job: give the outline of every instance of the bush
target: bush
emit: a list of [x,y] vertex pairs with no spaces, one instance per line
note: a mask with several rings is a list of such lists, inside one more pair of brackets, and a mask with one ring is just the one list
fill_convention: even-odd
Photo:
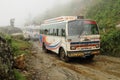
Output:
[[23,77],[23,73],[22,75],[17,69],[14,69],[15,79],[18,80],[27,80],[24,75]]
[[12,49],[15,57],[16,56],[23,54],[26,54],[30,52],[29,49],[31,48],[31,44],[29,42],[18,39],[12,39]]
[[25,54],[30,53],[30,49],[31,45],[29,42],[21,40],[22,39],[24,38],[22,36],[18,36],[12,37],[9,35],[7,35],[0,33],[0,80],[2,79],[3,80],[27,80],[25,77],[19,70],[15,69],[16,68],[15,66],[16,62],[15,64],[15,58],[13,57],[16,57],[22,54]]
[[102,54],[109,55],[113,56],[120,57],[120,31],[118,30],[112,30],[114,31],[110,31],[110,32],[105,34],[101,36],[102,40],[101,38],[101,50]]

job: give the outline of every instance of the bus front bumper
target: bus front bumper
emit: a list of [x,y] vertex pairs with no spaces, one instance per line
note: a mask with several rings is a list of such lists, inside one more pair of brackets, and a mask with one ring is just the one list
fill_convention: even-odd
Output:
[[83,57],[92,55],[96,55],[100,54],[100,50],[91,50],[87,51],[72,51],[74,52],[70,51],[66,52],[68,53],[68,57]]

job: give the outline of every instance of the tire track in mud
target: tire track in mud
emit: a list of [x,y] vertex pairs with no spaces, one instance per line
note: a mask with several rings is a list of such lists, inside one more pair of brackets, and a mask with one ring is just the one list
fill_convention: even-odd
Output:
[[[97,56],[92,62],[89,61],[85,62],[87,61],[79,62],[74,62],[66,63],[61,61],[57,61],[59,62],[55,65],[58,65],[62,67],[66,67],[74,71],[83,75],[87,77],[89,77],[95,80],[102,80],[100,79],[107,80],[120,80],[120,71],[119,73],[120,69],[120,64],[119,60],[117,61],[113,60],[115,61],[113,61],[107,57],[109,59],[104,58],[104,56],[100,56],[101,58],[100,60]],[[47,56],[57,57],[58,60],[58,57],[53,55],[49,55]],[[103,66],[107,66],[106,65],[110,67],[105,67]],[[119,71],[115,69],[118,69],[119,67]],[[55,57],[54,60],[52,61],[55,61]],[[113,70],[110,69],[113,68]],[[51,59],[53,59],[52,57]],[[112,68],[111,66],[112,64]]]
[[63,67],[63,66],[68,68],[72,70],[85,76],[88,77],[92,78],[94,80],[120,80],[120,78],[113,75],[109,74],[105,72],[101,72],[100,70],[92,69],[92,68],[81,65],[76,65],[65,63],[61,63],[63,62],[59,63],[58,65]]
[[[80,63],[82,62],[78,63],[80,62],[76,63],[78,62],[66,63],[61,61],[57,61],[59,62],[55,65],[59,65],[59,66],[68,68],[78,73],[83,75],[84,76],[92,78],[94,80],[102,80],[100,79],[105,80],[120,80],[120,72],[116,70],[111,71],[111,69],[110,68],[106,69],[108,67],[106,67],[105,68],[101,66],[103,65],[104,66],[107,66],[105,65],[111,63],[109,66],[112,65],[113,67],[115,63],[116,65],[117,64],[119,65],[117,67],[118,69],[120,65],[118,64],[119,62],[111,61],[110,59],[110,61],[106,59],[105,58],[106,62],[105,63],[102,59],[102,61],[97,58],[94,59],[98,59],[91,62],[87,61],[89,62],[82,61],[84,62]],[[53,56],[51,57],[55,57],[57,56]],[[112,63],[113,63],[114,63],[113,65]],[[102,65],[99,65],[101,64],[102,64]]]
[[[78,73],[83,75],[84,76],[88,77],[94,80],[120,80],[120,75],[119,77],[120,74],[114,73],[113,75],[113,72],[103,69],[104,67],[101,66],[103,65],[104,66],[107,64],[105,62],[101,62],[104,64],[100,65],[101,64],[98,59],[97,61],[96,61],[90,62],[89,61],[87,62],[83,61],[86,63],[81,62],[83,63],[78,63],[80,62],[76,63],[78,62],[73,63],[75,62],[70,63],[66,63],[61,61],[57,61],[57,64],[55,65],[58,65],[62,67],[65,67]],[[54,57],[57,57],[53,55],[48,55],[49,56]],[[106,60],[108,64],[112,61],[110,61]],[[116,62],[114,63],[118,63],[120,62]],[[55,61],[55,58],[54,59],[53,61]],[[53,59],[52,57],[51,59]]]
[[[34,66],[33,69],[35,69],[34,72],[37,73],[33,75],[34,78],[38,78],[35,80],[93,80],[80,74],[75,72],[75,71],[72,70],[66,67],[58,65],[60,61],[61,64],[61,62],[63,63],[65,63],[60,60],[59,59],[57,56],[57,55],[49,53],[44,53],[42,52],[40,47],[38,46],[39,45],[34,43],[34,46],[36,50],[36,51],[39,53],[35,54],[35,58],[33,58],[33,63],[36,62],[36,63],[32,65]],[[38,63],[38,57],[40,61],[39,62],[41,63]],[[45,76],[48,78],[43,77]]]
[[[113,58],[101,56],[99,57],[96,56],[93,61],[94,62],[77,62],[79,61],[75,62],[75,61],[68,63],[63,62],[60,60],[59,59],[55,54],[51,54],[43,53],[44,55],[48,56],[47,59],[48,57],[51,63],[52,61],[51,65],[54,65],[58,67],[65,68],[66,68],[75,72],[81,75],[89,78],[90,79],[95,80],[120,80],[120,71],[119,73],[120,69],[120,61],[119,61],[120,59],[115,60],[117,59],[115,57],[113,60]],[[34,43],[34,44],[37,48],[38,46],[39,52],[43,52],[41,50],[41,48],[39,48],[37,43]],[[62,73],[66,75],[66,76],[71,75],[73,74],[69,74],[63,70],[63,72]],[[84,80],[88,80],[88,79],[84,79]],[[44,64],[44,59],[43,62]],[[48,64],[47,62],[46,64]],[[75,80],[77,80],[76,78]]]
[[[97,58],[94,58],[99,60],[93,60],[95,61],[89,64],[81,64],[87,67],[89,67],[96,70],[100,70],[99,71],[108,73],[108,74],[116,76],[120,78],[120,62],[111,61],[111,60],[104,59],[104,58],[103,56],[103,60],[101,60]],[[101,57],[101,56],[100,55],[100,57]]]

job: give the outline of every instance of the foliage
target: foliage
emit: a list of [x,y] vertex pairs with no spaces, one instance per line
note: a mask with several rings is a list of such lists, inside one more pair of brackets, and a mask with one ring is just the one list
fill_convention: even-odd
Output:
[[120,31],[115,29],[115,26],[120,23],[120,11],[119,13],[120,9],[119,4],[120,4],[120,0],[113,0],[105,1],[107,0],[102,0],[97,4],[88,9],[86,16],[86,17],[91,19],[96,20],[100,28],[101,38],[101,53],[107,55],[115,56],[120,57],[120,38],[119,40],[120,36]]
[[[16,69],[13,68],[16,68],[12,66],[14,66],[14,57],[18,56],[22,54],[27,54],[31,51],[29,51],[31,46],[32,45],[28,42],[22,40],[20,40],[24,38],[20,35],[21,36],[15,36],[15,37],[8,35],[6,35],[2,33],[0,33],[0,37],[4,38],[5,42],[3,43],[5,44],[1,43],[0,48],[0,54],[1,52],[0,59],[0,69],[2,77],[0,75],[0,79],[7,80],[26,80],[25,76],[23,76],[23,74]],[[2,58],[2,61],[6,61],[4,63],[2,62],[1,61]],[[7,53],[6,49],[9,50]],[[9,79],[11,78],[16,78],[14,79]],[[3,46],[3,47],[1,46],[2,44]],[[1,51],[2,48],[2,53]],[[11,52],[12,49],[12,54]]]
[[27,80],[24,75],[23,77],[23,73],[22,75],[17,69],[14,69],[15,77],[16,80]]
[[[22,54],[26,54],[30,52],[29,50],[31,46],[31,44],[29,42],[25,41],[23,41],[23,38],[21,36],[21,35],[17,37],[15,38],[17,39],[13,38],[12,39],[12,47],[14,54],[14,56],[17,56]],[[21,40],[21,39],[22,39],[22,40]]]
[[0,79],[5,80],[14,80],[13,66],[14,61],[13,58],[14,60],[13,53],[11,53],[11,50],[9,45],[4,37],[4,34],[0,34]]
[[108,33],[104,33],[106,34],[102,35],[101,44],[101,50],[102,54],[109,55],[113,56],[120,57],[120,31],[118,30],[113,30]]
[[[24,42],[23,36],[19,35],[20,36],[12,36],[11,39],[12,45],[11,43],[13,54],[14,52],[14,56],[18,56],[22,54],[26,54],[30,53],[31,44],[29,42],[25,41]],[[19,70],[15,69],[14,68],[15,79],[18,80],[28,80],[26,78]]]
[[0,35],[6,39],[7,43],[9,43],[10,47],[11,45],[12,51],[14,54],[14,56],[19,56],[17,55],[25,54],[29,53],[29,49],[31,46],[31,44],[29,42],[25,41],[24,40],[23,36],[21,35],[16,36],[12,36],[5,34],[7,35],[0,33]]
[[90,8],[89,9],[87,12],[87,16],[86,14],[87,18],[89,18],[93,19],[97,21],[100,27],[100,29],[104,29],[103,28],[107,30],[111,29],[109,28],[114,28],[119,22],[120,24],[119,20],[120,22],[120,11],[119,13],[120,9],[119,4],[120,4],[120,0],[110,0],[108,1],[104,0],[100,0],[102,1],[98,3],[100,4],[95,4],[97,5],[93,6]]

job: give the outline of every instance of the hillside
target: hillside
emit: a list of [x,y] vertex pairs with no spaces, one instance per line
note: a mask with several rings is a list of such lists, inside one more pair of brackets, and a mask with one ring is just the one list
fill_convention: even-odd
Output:
[[101,0],[101,2],[99,2],[99,4],[93,6],[88,10],[86,15],[87,17],[88,18],[96,20],[100,28],[101,36],[101,53],[106,55],[117,56],[115,57],[120,57],[120,32],[119,30],[115,28],[116,26],[116,25],[120,24],[120,0],[109,0],[109,2],[104,1],[106,0]]
[[[96,0],[98,1],[94,0],[71,0],[71,2],[66,4],[60,4],[59,6],[59,4],[50,9],[48,9],[45,13],[38,15],[33,19],[33,23],[35,24],[39,24],[43,22],[43,20],[46,20],[47,19],[56,17],[61,16],[72,16],[81,15],[85,16],[86,12],[88,9],[88,7],[89,9],[91,5],[92,6],[100,2],[102,0]],[[26,22],[26,24],[29,24],[29,22]]]
[[16,27],[6,26],[4,27],[0,27],[0,32],[10,34],[17,33],[21,33],[22,31],[22,30]]
[[[78,15],[82,15],[86,17],[87,18],[93,19],[97,21],[100,27],[101,28],[105,27],[108,28],[112,28],[116,26],[116,25],[120,23],[120,10],[119,3],[120,5],[120,0],[108,0],[110,1],[102,0],[78,0],[74,1],[76,0],[71,0],[71,2],[65,5],[57,5],[51,9],[49,9],[44,13],[37,16],[33,19],[33,23],[35,24],[39,24],[43,22],[43,20],[55,17],[62,16],[69,16],[73,15],[74,16]],[[28,21],[27,23],[29,23]]]
[[109,28],[113,28],[118,24],[120,24],[120,0],[111,0],[107,1],[105,0],[101,0],[101,2],[98,2],[100,3],[96,5],[91,7],[92,8],[88,8],[90,9],[88,10],[86,15],[87,17],[88,18],[93,19],[97,21],[101,29],[102,28],[109,29],[107,28],[111,29]]

